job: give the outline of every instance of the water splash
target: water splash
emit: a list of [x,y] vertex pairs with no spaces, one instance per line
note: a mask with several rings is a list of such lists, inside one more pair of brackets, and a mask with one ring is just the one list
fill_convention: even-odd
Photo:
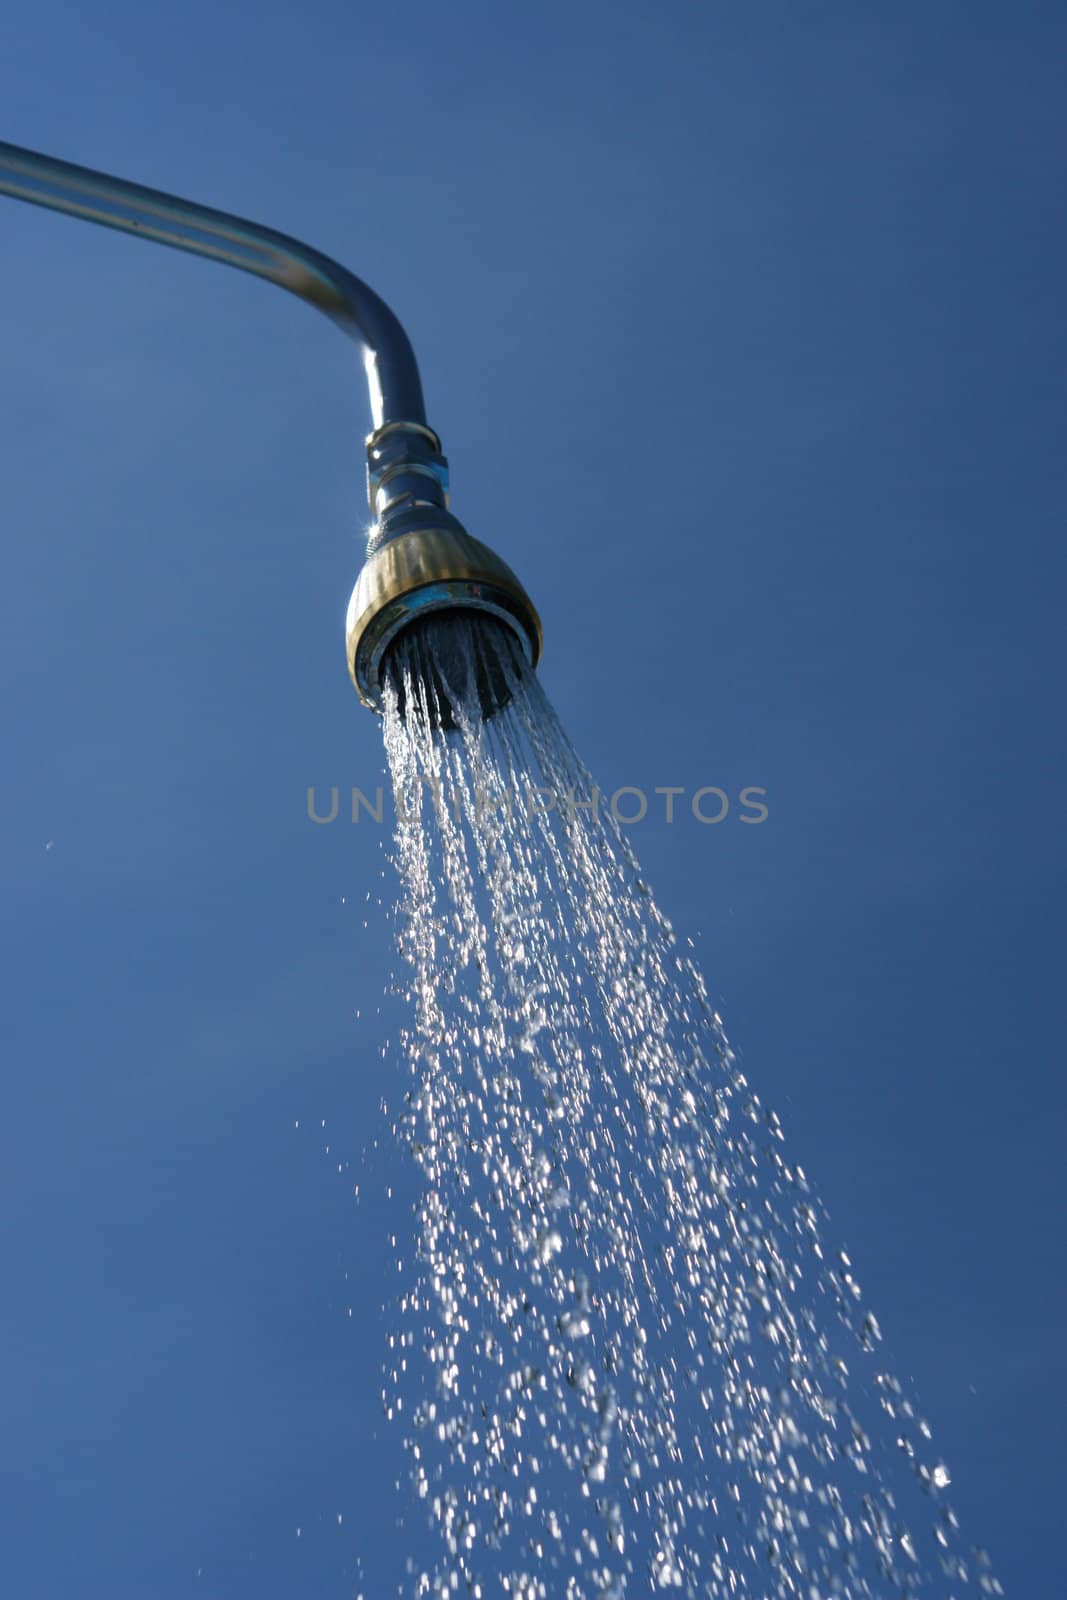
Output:
[[[779,1121],[747,1084],[698,973],[685,957],[538,683],[495,624],[432,620],[395,648],[384,733],[398,807],[397,854],[404,889],[399,940],[415,1014],[404,1043],[411,1079],[399,1128],[421,1170],[417,1278],[402,1296],[386,1402],[405,1427],[415,1489],[440,1537],[438,1559],[413,1574],[414,1595],[507,1595],[513,1600],[617,1600],[663,1591],[722,1600],[739,1594],[790,1600],[1002,1592],[982,1552],[966,1551],[944,1492],[950,1479],[912,1399],[880,1359],[880,1331],[847,1257],[823,1244],[824,1215],[804,1172],[787,1158]],[[510,704],[488,723],[481,717],[485,681],[506,681]]]

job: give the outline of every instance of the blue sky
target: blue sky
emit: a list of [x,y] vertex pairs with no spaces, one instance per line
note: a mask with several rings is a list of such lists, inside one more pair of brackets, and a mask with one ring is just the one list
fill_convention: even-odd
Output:
[[[4,138],[255,217],[306,239],[368,278],[409,327],[453,472],[453,509],[515,566],[543,612],[547,688],[602,786],[766,787],[766,825],[643,822],[632,835],[664,910],[695,947],[749,1075],[822,1192],[902,1371],[913,1379],[954,1475],[954,1505],[1012,1594],[1058,1596],[1065,1300],[1062,1281],[1064,662],[1064,15],[1054,5],[485,5],[264,5],[78,8],[45,2],[9,15],[0,67]],[[381,1594],[396,1565],[400,1437],[381,1419],[380,1372],[393,1283],[388,1237],[412,1190],[379,1106],[400,1091],[386,834],[307,821],[306,788],[383,782],[380,732],[347,683],[341,623],[361,554],[366,403],[359,363],[337,331],[283,294],[233,273],[3,200],[0,396],[6,571],[0,602],[4,782],[0,799],[6,1113],[0,1121],[4,1357],[0,1372],[0,1588],[28,1600],[64,1594],[279,1599]]]

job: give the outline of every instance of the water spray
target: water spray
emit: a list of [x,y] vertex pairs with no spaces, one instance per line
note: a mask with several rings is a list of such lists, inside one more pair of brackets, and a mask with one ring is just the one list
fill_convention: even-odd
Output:
[[[330,318],[361,348],[374,427],[367,440],[367,489],[372,522],[365,560],[348,605],[345,631],[348,668],[362,703],[381,715],[391,647],[415,625],[435,647],[427,656],[435,680],[426,699],[432,714],[448,724],[447,664],[438,672],[449,630],[438,625],[451,618],[494,619],[523,660],[535,667],[541,654],[541,624],[535,607],[513,571],[487,546],[470,535],[449,509],[448,468],[438,435],[427,424],[420,376],[410,341],[395,314],[365,283],[335,261],[288,236],[223,212],[0,141],[0,193],[211,259],[263,278],[298,296]],[[477,700],[483,716],[492,716],[509,698],[508,676],[485,666],[478,671]]]

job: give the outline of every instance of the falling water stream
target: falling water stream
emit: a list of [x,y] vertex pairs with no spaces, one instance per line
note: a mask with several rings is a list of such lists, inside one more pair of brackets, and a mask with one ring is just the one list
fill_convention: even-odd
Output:
[[[789,1158],[778,1119],[746,1082],[699,974],[683,953],[537,681],[496,623],[427,619],[394,647],[384,732],[398,809],[397,854],[403,888],[398,942],[414,1015],[403,1042],[410,1076],[398,1129],[420,1169],[417,1273],[405,1284],[390,1341],[386,1406],[404,1430],[415,1494],[438,1535],[435,1559],[405,1579],[412,1595],[549,1600],[626,1600],[660,1590],[698,1597],[880,1597],[1002,1592],[983,1554],[964,1545],[945,1492],[950,1478],[915,1403],[882,1360],[880,1331],[847,1257],[824,1242],[824,1214],[804,1172]],[[508,705],[487,721],[482,706],[511,695]]]

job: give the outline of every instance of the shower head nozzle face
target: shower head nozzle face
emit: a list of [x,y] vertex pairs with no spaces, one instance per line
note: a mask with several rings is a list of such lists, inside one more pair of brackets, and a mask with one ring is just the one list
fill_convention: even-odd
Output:
[[[446,512],[435,518],[436,526],[409,528],[371,550],[350,600],[346,628],[347,655],[350,673],[363,702],[375,711],[382,711],[385,664],[393,643],[412,626],[451,614],[465,614],[495,619],[512,639],[526,662],[535,667],[541,652],[541,625],[536,611],[521,584],[505,563],[483,544],[473,538]],[[478,689],[483,715],[489,715],[502,704],[503,685],[489,674]],[[434,644],[441,649],[441,629],[421,631],[421,652],[428,662]],[[437,672],[440,685],[448,675]]]
[[415,619],[399,632],[383,657],[382,680],[390,686],[400,720],[414,720],[430,727],[450,730],[492,718],[512,700],[526,656],[514,631],[487,611],[450,609]]

